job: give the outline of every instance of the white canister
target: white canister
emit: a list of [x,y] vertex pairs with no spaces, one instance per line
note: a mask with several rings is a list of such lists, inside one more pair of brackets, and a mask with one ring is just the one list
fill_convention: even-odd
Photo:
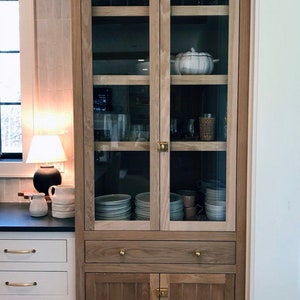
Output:
[[48,205],[45,198],[45,194],[43,193],[36,193],[38,194],[33,194],[30,202],[29,211],[31,216],[34,217],[40,217],[44,216],[48,214]]

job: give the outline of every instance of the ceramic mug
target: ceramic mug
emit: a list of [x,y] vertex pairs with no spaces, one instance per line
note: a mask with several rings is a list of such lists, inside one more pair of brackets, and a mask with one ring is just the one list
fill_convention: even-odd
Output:
[[70,185],[54,185],[49,187],[48,192],[49,195],[51,200],[52,200],[52,203],[63,204],[71,204],[75,203],[75,190],[74,186]]
[[185,207],[193,207],[195,205],[196,195],[196,191],[192,190],[178,190],[177,193],[181,195],[183,199],[184,208]]

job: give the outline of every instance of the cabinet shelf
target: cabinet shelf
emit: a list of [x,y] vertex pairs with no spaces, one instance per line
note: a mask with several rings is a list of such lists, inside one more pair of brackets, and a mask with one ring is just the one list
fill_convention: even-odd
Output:
[[[229,15],[229,9],[228,5],[199,5],[195,6],[191,5],[189,6],[173,6],[171,10],[171,15],[174,16],[224,16]],[[114,17],[112,16],[118,17],[145,16],[149,16],[149,7],[147,6],[94,6],[92,9],[92,16],[95,17]]]
[[200,5],[194,6],[190,5],[192,6],[173,6],[171,10],[171,15],[174,16],[225,16],[229,15],[229,9],[227,5]]
[[95,17],[121,17],[140,16],[149,16],[149,7],[147,6],[95,6],[93,7],[92,8],[92,16]]
[[[171,151],[226,151],[226,142],[222,141],[205,142],[199,141],[171,141]],[[94,147],[95,151],[150,151],[150,142],[126,142],[128,141],[120,142],[116,141],[114,142],[95,142]]]
[[[174,85],[227,85],[228,81],[228,75],[171,75],[171,84]],[[148,75],[93,75],[93,84],[96,85],[149,85],[150,80]]]

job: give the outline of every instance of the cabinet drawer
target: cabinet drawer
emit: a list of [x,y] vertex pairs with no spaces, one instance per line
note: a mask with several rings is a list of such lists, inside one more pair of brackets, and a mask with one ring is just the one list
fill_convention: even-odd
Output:
[[40,240],[36,239],[16,240],[11,240],[8,239],[4,240],[0,240],[1,249],[0,254],[0,261],[3,262],[66,262],[67,256],[67,249],[66,240]]
[[186,242],[182,241],[178,242],[172,241],[116,241],[86,241],[86,256],[85,258],[87,263],[142,263],[165,264],[183,263],[190,264],[200,263],[205,264],[235,264],[235,242]]
[[67,272],[28,272],[24,271],[20,272],[4,272],[0,272],[0,296],[3,295],[67,295],[68,291]]

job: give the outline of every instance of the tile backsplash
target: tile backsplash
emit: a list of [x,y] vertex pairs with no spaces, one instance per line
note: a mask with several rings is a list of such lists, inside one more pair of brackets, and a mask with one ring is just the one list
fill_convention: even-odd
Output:
[[30,191],[34,191],[33,183],[31,178],[26,179],[22,178],[0,178],[0,202],[16,202],[25,201],[23,198],[18,196],[18,192]]

